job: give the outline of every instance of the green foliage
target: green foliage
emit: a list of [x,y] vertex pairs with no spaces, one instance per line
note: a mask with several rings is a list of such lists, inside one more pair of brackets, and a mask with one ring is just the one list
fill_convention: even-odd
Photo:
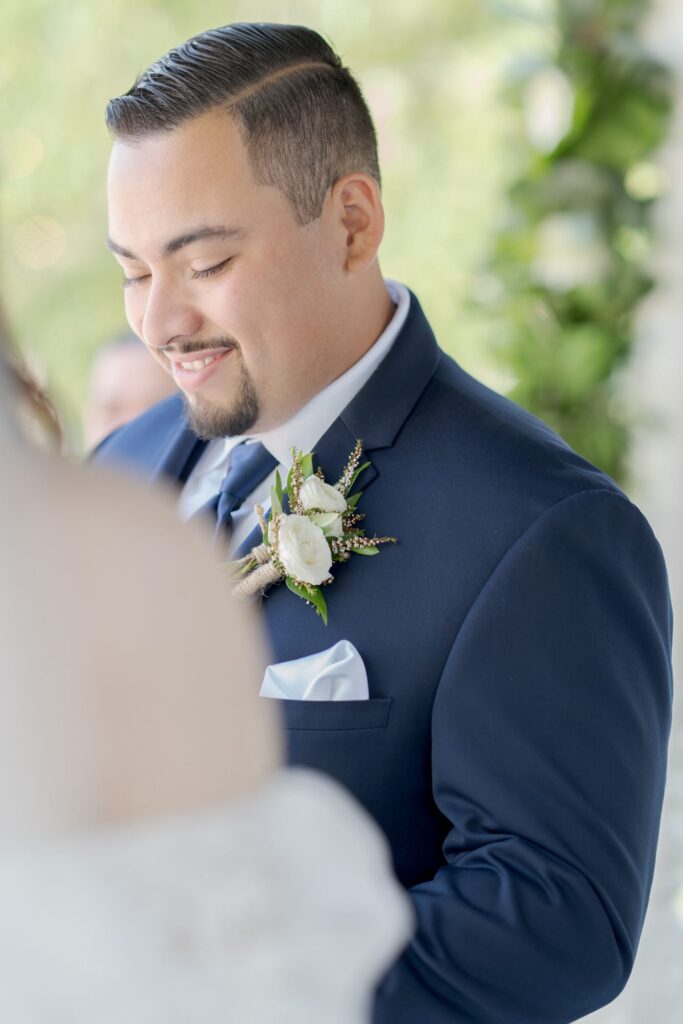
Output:
[[290,577],[286,577],[286,585],[292,592],[303,599],[308,603],[312,605],[323,620],[324,624],[328,625],[328,614],[326,601],[319,587],[304,585],[300,585],[295,582]]
[[304,480],[314,474],[313,461],[313,453],[308,453],[301,456],[300,462],[302,474]]
[[339,513],[333,512],[309,512],[309,518],[325,532],[330,526],[337,522],[339,518]]
[[[506,218],[494,249],[482,304],[498,317],[498,357],[515,382],[510,395],[556,428],[580,452],[621,481],[626,478],[630,422],[618,399],[618,375],[632,351],[635,309],[652,284],[646,267],[652,237],[651,208],[663,185],[653,157],[666,132],[672,100],[672,84],[669,74],[644,51],[637,32],[646,6],[641,0],[561,0],[557,12],[557,42],[546,64],[529,66],[515,81],[511,96],[525,113],[529,133],[517,155],[518,173],[510,188]],[[552,137],[554,115],[559,137]]]
[[[282,511],[283,495],[283,487],[281,477],[279,471],[280,470],[276,470],[275,477],[275,489],[279,506],[278,511]],[[271,502],[271,506],[274,508],[272,501]]]
[[367,461],[359,466],[353,473],[350,479],[346,494],[348,493],[362,472],[371,466],[371,462]]

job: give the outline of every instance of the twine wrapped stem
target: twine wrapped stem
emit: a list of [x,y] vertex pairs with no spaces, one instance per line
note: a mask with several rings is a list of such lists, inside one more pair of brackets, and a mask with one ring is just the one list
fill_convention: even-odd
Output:
[[233,592],[237,597],[250,597],[281,579],[282,575],[271,560],[272,554],[271,548],[265,544],[261,544],[253,549],[245,559],[241,560],[242,564],[256,562],[257,566],[235,585]]

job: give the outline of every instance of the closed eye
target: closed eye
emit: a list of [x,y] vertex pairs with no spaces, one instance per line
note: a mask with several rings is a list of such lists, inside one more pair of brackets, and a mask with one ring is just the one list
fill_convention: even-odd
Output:
[[[208,278],[219,273],[231,263],[234,257],[229,257],[214,266],[201,271],[194,271],[192,274],[193,279],[197,279]],[[148,279],[151,275],[147,274],[136,277],[124,277],[123,282],[124,288],[136,286]]]
[[218,264],[212,267],[202,271],[197,271],[193,272],[192,277],[195,279],[210,277],[218,273],[226,267],[232,262],[233,257],[229,257]]
[[125,288],[137,285],[146,280],[151,275],[142,275],[139,277],[130,278],[124,276],[123,281],[123,287]]

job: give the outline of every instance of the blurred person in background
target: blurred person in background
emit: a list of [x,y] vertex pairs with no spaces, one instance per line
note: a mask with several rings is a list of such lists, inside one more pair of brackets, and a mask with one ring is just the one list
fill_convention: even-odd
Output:
[[[333,568],[326,623],[284,585],[272,586],[260,608],[285,685],[279,690],[291,763],[318,768],[342,782],[377,819],[390,841],[397,876],[409,891],[419,925],[415,938],[378,988],[373,1024],[565,1024],[612,1000],[624,986],[633,963],[650,891],[663,793],[671,709],[671,612],[663,554],[645,519],[612,480],[578,455],[543,423],[471,378],[440,349],[420,304],[403,284],[383,279],[377,257],[385,226],[374,126],[357,82],[324,39],[302,26],[239,24],[208,31],[167,53],[108,107],[107,122],[114,138],[109,173],[109,245],[124,271],[128,323],[182,390],[104,441],[97,458],[176,485],[185,517],[211,508],[216,529],[228,528],[236,555],[262,551],[262,528],[252,506],[268,502],[276,468],[286,480],[291,447],[313,453],[328,482],[338,480],[356,440],[362,439],[369,464],[359,482],[368,529],[399,539],[376,558],[356,558]],[[287,531],[295,587],[328,582],[330,562],[315,563],[324,527],[291,513],[271,532]],[[331,663],[340,644],[349,656],[339,671],[364,679],[354,698],[315,697],[322,662]],[[339,511],[340,492],[312,481],[320,516]],[[195,589],[179,595],[180,618],[206,598]]]
[[[367,1024],[372,988],[410,934],[408,900],[392,878],[386,844],[368,816],[334,783],[313,772],[282,770],[281,737],[274,704],[256,696],[266,660],[264,637],[252,610],[231,600],[199,527],[182,528],[167,494],[149,492],[107,471],[76,466],[25,442],[14,415],[17,386],[0,337],[0,823],[0,1020],[17,1024],[169,1024],[225,1024]],[[316,980],[310,988],[300,982],[309,971]],[[186,594],[202,594],[186,608]]]
[[100,348],[94,358],[90,375],[84,415],[84,439],[86,450],[92,450],[103,438],[122,425],[137,417],[157,402],[176,392],[176,388],[172,380],[149,354],[146,348],[135,335],[129,332],[111,340]]

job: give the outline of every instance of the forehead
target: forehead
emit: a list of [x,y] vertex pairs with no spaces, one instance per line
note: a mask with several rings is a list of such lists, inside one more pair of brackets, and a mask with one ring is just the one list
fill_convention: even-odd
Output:
[[138,140],[115,140],[109,163],[108,188],[110,236],[122,244],[132,243],[132,234],[144,240],[145,230],[155,231],[157,224],[165,236],[173,235],[176,229],[183,230],[185,225],[224,220],[227,215],[237,221],[273,212],[273,207],[285,202],[279,190],[258,184],[254,179],[246,150],[234,121],[224,111],[212,111],[192,119],[170,132],[160,132]]

